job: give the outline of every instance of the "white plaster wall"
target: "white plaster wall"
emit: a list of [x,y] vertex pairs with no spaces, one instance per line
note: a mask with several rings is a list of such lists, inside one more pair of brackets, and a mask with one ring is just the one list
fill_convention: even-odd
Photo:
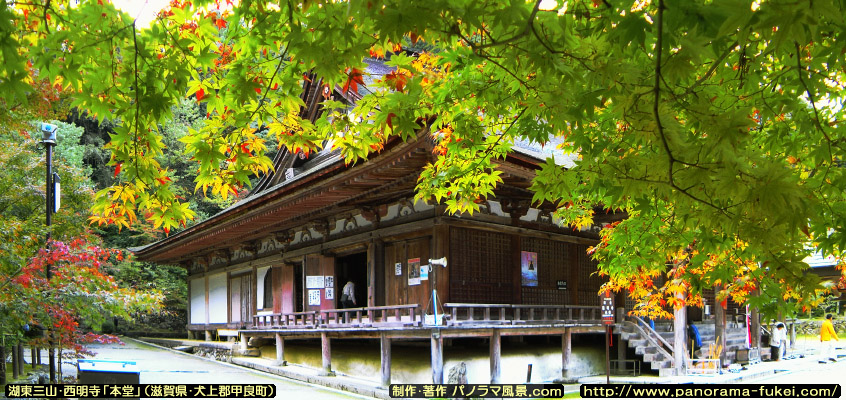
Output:
[[206,308],[205,299],[205,279],[202,278],[190,280],[190,291],[191,295],[190,302],[190,313],[191,315],[190,324],[201,324],[205,323]]
[[220,274],[216,274],[209,277],[209,323],[227,323],[227,309],[228,305],[226,276],[225,272]]
[[270,267],[263,267],[261,268],[257,268],[257,282],[256,286],[257,309],[270,308],[272,307],[272,304],[268,305],[264,305],[264,283],[265,277]]
[[430,210],[434,208],[434,205],[430,205],[424,201],[420,200],[416,200],[413,205],[414,211],[418,212]]
[[539,215],[539,211],[538,209],[530,208],[525,216],[523,216],[519,218],[520,220],[532,222],[537,220]]

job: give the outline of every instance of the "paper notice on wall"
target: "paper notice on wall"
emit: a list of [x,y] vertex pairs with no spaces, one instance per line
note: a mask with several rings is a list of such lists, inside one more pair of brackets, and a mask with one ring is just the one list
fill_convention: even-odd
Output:
[[333,300],[334,298],[334,288],[328,287],[325,290],[325,299],[328,300]]
[[333,288],[334,286],[334,276],[325,276],[325,287],[328,288]]
[[428,265],[423,265],[421,266],[420,267],[420,279],[421,281],[428,280],[429,276],[429,270],[430,266]]
[[395,275],[397,276],[401,276],[402,274],[402,263],[395,263]]
[[408,265],[409,271],[408,282],[409,286],[416,285],[420,284],[420,258],[415,258],[413,259],[408,259]]
[[320,290],[318,289],[314,289],[312,290],[308,290],[308,304],[311,305],[318,305],[318,307],[321,303],[321,299]]
[[307,276],[306,279],[306,288],[311,289],[318,289],[323,288],[325,283],[324,276]]

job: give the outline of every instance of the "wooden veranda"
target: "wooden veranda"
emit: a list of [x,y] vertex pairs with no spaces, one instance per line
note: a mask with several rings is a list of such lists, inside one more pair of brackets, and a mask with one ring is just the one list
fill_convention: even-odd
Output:
[[490,343],[491,383],[499,383],[501,374],[501,336],[562,335],[562,376],[566,373],[571,357],[571,337],[572,333],[603,332],[599,306],[534,305],[446,303],[442,306],[446,312],[436,320],[442,323],[436,325],[434,316],[426,316],[424,308],[417,304],[325,310],[285,314],[281,313],[254,315],[252,327],[239,330],[241,347],[245,351],[251,338],[274,338],[276,348],[276,360],[279,365],[285,365],[285,340],[321,338],[322,374],[331,375],[331,339],[379,339],[381,351],[381,384],[386,387],[391,381],[391,339],[418,339],[431,341],[431,366],[433,383],[443,383],[444,367],[444,339],[459,338],[488,338]]

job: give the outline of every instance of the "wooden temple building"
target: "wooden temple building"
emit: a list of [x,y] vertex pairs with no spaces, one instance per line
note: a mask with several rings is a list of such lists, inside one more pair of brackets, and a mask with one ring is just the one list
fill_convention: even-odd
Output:
[[[572,335],[603,332],[598,291],[603,281],[595,275],[596,264],[585,251],[598,240],[598,227],[578,231],[558,225],[551,215],[552,205],[531,205],[532,194],[528,189],[541,162],[551,156],[563,165],[572,161],[520,142],[511,154],[497,163],[503,180],[492,197],[481,204],[481,213],[449,215],[443,205],[414,202],[414,188],[423,166],[434,160],[432,135],[424,128],[414,140],[388,142],[381,152],[372,154],[367,161],[346,165],[337,152],[326,149],[307,157],[282,150],[274,159],[275,171],[260,180],[249,195],[220,213],[148,246],[132,249],[139,260],[183,266],[188,272],[189,304],[187,328],[191,337],[210,337],[221,329],[236,333],[244,350],[254,337],[275,340],[277,363],[284,365],[286,341],[320,338],[324,374],[331,374],[331,341],[349,339],[372,339],[381,344],[381,384],[391,382],[391,341],[414,340],[429,342],[433,383],[444,383],[444,339],[481,337],[490,344],[491,383],[500,382],[502,336],[553,335],[561,338],[562,375],[566,374],[571,355]],[[314,120],[320,114],[320,83],[304,82],[302,116]],[[344,309],[340,299],[347,282],[353,282],[356,305]],[[333,96],[353,104],[356,93],[343,93],[337,87]],[[672,360],[661,360],[655,368],[673,368]],[[641,347],[661,344],[657,338],[642,341]]]

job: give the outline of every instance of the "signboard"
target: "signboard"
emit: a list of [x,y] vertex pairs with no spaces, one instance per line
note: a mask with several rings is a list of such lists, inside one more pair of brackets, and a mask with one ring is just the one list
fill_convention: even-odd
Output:
[[567,288],[567,281],[565,280],[557,280],[557,289],[560,290],[566,290]]
[[397,276],[401,276],[402,274],[402,263],[395,263],[395,275]]
[[428,280],[430,266],[428,265],[422,265],[424,266],[420,266],[420,279],[421,281]]
[[333,300],[334,298],[334,288],[330,287],[327,287],[325,290],[325,299],[328,300]]
[[309,289],[316,289],[323,288],[325,284],[324,277],[325,276],[307,276],[306,279],[306,288]]
[[614,300],[611,293],[607,291],[600,295],[601,303],[601,315],[602,321],[604,325],[614,325]]
[[536,252],[521,251],[521,264],[522,286],[530,287],[534,287],[538,286],[538,275],[537,271],[538,267],[537,256]]
[[408,259],[408,269],[409,273],[408,278],[408,285],[411,286],[420,284],[420,258],[415,258],[413,259]]
[[311,305],[320,305],[321,303],[320,289],[315,289],[313,290],[308,290],[308,304]]
[[333,288],[334,286],[334,276],[325,276],[325,287],[328,288]]

